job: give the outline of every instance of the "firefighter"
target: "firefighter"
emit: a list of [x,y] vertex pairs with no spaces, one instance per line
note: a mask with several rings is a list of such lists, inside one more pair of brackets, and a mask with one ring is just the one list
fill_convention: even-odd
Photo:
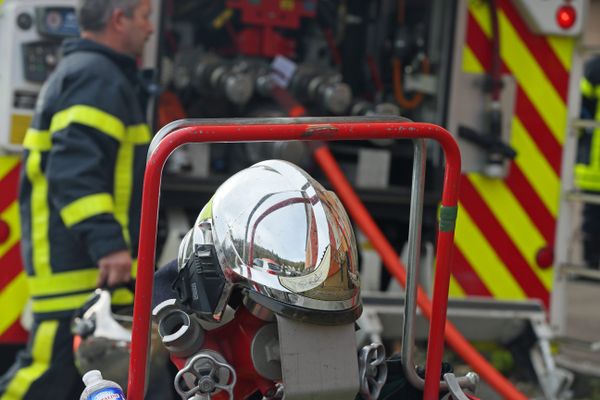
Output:
[[[144,118],[148,92],[139,75],[137,60],[142,54],[145,43],[153,31],[150,0],[79,0],[78,15],[81,37],[65,42],[63,60],[41,90],[32,124],[25,137],[19,199],[22,230],[22,252],[29,285],[34,320],[27,348],[20,354],[12,367],[0,380],[0,400],[33,399],[71,400],[80,397],[83,386],[73,360],[73,337],[70,331],[71,316],[97,287],[114,287],[129,281],[135,273],[142,182],[146,154],[151,135]],[[113,296],[120,303],[132,302],[132,292],[121,291]]]
[[[575,169],[575,183],[578,188],[586,192],[600,194],[600,128],[586,131],[580,137],[577,162]],[[583,219],[582,224],[584,260],[589,268],[600,269],[600,205],[596,204],[585,203],[583,207]],[[600,56],[596,56],[585,64],[584,75],[581,81],[580,86],[582,94],[582,118],[595,120],[600,123],[600,104],[598,100],[600,96]]]

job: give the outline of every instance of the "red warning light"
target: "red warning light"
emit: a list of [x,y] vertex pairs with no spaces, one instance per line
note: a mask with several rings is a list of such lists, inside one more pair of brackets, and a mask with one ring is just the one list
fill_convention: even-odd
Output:
[[556,19],[559,26],[563,29],[568,29],[572,27],[575,23],[577,15],[576,16],[576,11],[574,7],[570,5],[563,5],[558,8],[556,15]]

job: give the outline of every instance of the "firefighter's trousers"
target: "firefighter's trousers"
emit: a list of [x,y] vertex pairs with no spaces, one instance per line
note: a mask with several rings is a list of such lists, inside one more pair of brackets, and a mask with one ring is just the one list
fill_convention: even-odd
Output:
[[70,318],[38,321],[34,322],[26,349],[19,353],[15,362],[5,375],[0,378],[0,400],[43,400],[47,399],[60,400],[74,400],[79,398],[84,388],[81,377],[74,364],[73,347],[73,337],[70,330]]

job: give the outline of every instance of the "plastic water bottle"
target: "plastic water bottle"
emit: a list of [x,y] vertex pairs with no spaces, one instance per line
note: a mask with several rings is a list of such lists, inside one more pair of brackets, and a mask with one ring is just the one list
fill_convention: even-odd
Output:
[[103,379],[100,371],[96,370],[92,370],[85,373],[82,379],[86,386],[79,400],[126,400],[122,388],[115,382]]

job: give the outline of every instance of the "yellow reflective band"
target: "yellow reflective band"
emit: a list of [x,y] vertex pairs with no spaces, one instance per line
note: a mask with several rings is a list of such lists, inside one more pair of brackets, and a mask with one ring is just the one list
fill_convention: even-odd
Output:
[[4,221],[8,224],[10,232],[8,239],[4,242],[0,244],[0,258],[2,257],[10,250],[15,246],[17,246],[21,235],[21,229],[19,219],[19,210],[17,201],[14,201],[11,205],[0,214],[0,219]]
[[132,264],[131,273],[131,277],[135,279],[137,277],[138,267],[138,261],[137,259],[133,259]]
[[32,362],[29,366],[18,371],[10,383],[6,391],[0,400],[20,400],[24,398],[32,383],[45,373],[51,363],[53,346],[59,323],[55,320],[44,321],[39,325],[34,338],[32,352]]
[[111,304],[124,306],[125,305],[132,305],[134,298],[134,294],[126,288],[121,288],[114,291],[111,296]]
[[74,310],[81,307],[89,298],[92,292],[87,293],[44,299],[32,299],[32,309],[34,313],[45,313],[67,311]]
[[[590,149],[590,162],[589,160],[591,170],[600,171],[600,159],[598,159],[600,156],[600,129],[595,129],[593,132]],[[599,103],[596,118],[596,122],[598,117],[600,113],[600,105]]]
[[485,72],[483,67],[473,52],[470,47],[466,46],[463,49],[463,72],[474,73],[479,74]]
[[24,147],[29,150],[46,151],[50,150],[52,146],[51,136],[50,131],[41,131],[29,128],[26,133],[23,144]]
[[128,127],[125,141],[134,144],[146,144],[150,142],[151,138],[151,134],[149,126],[145,124],[140,124],[138,125],[133,125]]
[[95,289],[98,276],[98,268],[55,273],[52,276],[42,277],[33,276],[28,278],[29,289],[32,296],[50,296],[54,295]]
[[2,318],[0,318],[0,335],[1,335],[16,322],[17,322],[28,300],[28,292],[26,274],[22,271],[0,291],[0,310],[2,310]]
[[477,174],[470,174],[468,178],[494,214],[523,257],[527,262],[529,266],[535,273],[537,277],[544,285],[546,289],[551,290],[553,279],[553,269],[542,269],[537,265],[536,256],[538,250],[546,245],[546,241],[538,230],[529,216],[523,209],[521,205],[502,180],[493,179],[489,179]]
[[34,250],[32,255],[33,267],[36,275],[42,277],[51,275],[50,260],[50,249],[48,237],[49,221],[48,194],[48,186],[47,181],[41,170],[41,155],[40,151],[34,150],[29,153],[26,163],[26,172],[32,186],[31,203],[31,235],[32,245]]
[[462,298],[466,297],[466,293],[454,276],[451,276],[449,290],[449,297],[458,298]]
[[121,226],[124,239],[128,246],[132,245],[129,232],[129,213],[133,179],[134,145],[127,143],[122,143],[118,152],[115,168],[114,187],[115,217]]
[[565,69],[570,72],[572,63],[575,45],[575,39],[570,37],[552,36],[548,36],[547,40],[549,44]]
[[112,115],[94,107],[83,105],[76,105],[57,113],[53,116],[49,132],[54,133],[63,129],[73,123],[84,125],[97,130],[121,142],[125,137],[125,126],[119,119]]
[[575,167],[575,182],[577,187],[582,190],[587,190],[596,192],[600,192],[600,171],[592,170],[588,165],[582,164],[577,164]]
[[515,116],[512,121],[512,127],[511,144],[517,149],[518,153],[515,161],[540,198],[553,216],[558,214],[560,191],[560,180],[546,159],[530,136],[518,117]]
[[66,226],[70,227],[91,217],[101,214],[108,213],[112,214],[114,211],[114,206],[112,196],[107,193],[97,193],[99,194],[90,195],[83,197],[71,203],[63,208],[60,212],[61,217]]
[[471,217],[466,211],[463,204],[459,204],[458,220],[457,221],[455,235],[455,243],[480,279],[491,293],[494,298],[518,300],[527,298],[523,290],[498,256],[494,249],[476,225]]
[[[111,303],[114,305],[132,305],[134,298],[134,293],[129,290],[125,288],[121,288],[114,291],[111,297]],[[135,259],[132,261],[131,276],[134,280],[137,276],[138,259]]]
[[595,92],[594,87],[589,80],[588,81],[585,77],[580,80],[580,90],[583,96],[584,96],[588,98],[593,98],[597,97]]
[[13,169],[17,167],[21,157],[19,156],[13,156],[9,155],[5,156],[0,155],[0,180],[4,179],[4,177],[10,173]]
[[[544,121],[560,144],[564,143],[566,134],[567,114],[566,105],[548,78],[536,59],[532,55],[504,13],[500,9],[499,14],[501,54],[503,60],[514,75],[517,81],[541,116]],[[469,9],[479,25],[488,37],[491,37],[489,6],[470,6]]]

